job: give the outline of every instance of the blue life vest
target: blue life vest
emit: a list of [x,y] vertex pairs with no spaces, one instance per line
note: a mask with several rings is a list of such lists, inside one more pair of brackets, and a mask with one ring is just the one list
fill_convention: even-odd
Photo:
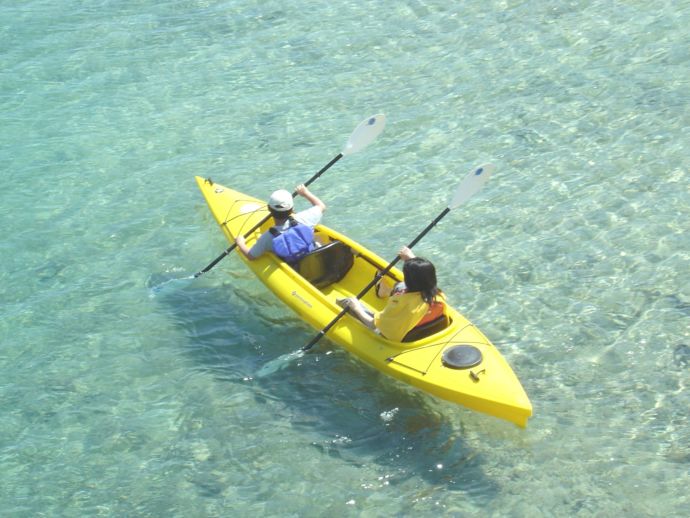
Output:
[[281,232],[277,229],[273,227],[269,230],[273,236],[272,245],[274,253],[285,261],[291,264],[297,263],[304,256],[316,248],[314,241],[314,233],[313,228],[308,225],[299,222],[293,218],[289,218],[290,224],[288,229]]

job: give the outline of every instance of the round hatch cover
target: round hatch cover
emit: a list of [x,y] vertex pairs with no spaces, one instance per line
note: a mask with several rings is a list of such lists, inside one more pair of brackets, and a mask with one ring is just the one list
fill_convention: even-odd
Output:
[[442,360],[445,366],[456,369],[465,369],[473,367],[481,363],[482,359],[482,352],[477,348],[470,345],[457,345],[446,349],[442,356]]

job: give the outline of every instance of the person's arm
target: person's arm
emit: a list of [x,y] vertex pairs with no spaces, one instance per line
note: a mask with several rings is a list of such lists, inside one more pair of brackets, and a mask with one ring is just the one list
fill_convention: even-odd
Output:
[[297,194],[302,196],[310,202],[314,206],[319,207],[322,213],[325,212],[327,207],[323,201],[312,193],[304,184],[300,184],[296,189]]
[[272,236],[269,231],[261,235],[254,245],[250,249],[246,244],[244,236],[240,235],[236,237],[235,242],[237,247],[246,258],[251,261],[256,260],[268,251],[272,250]]
[[[378,298],[385,298],[390,296],[395,286],[391,286],[386,283],[382,277],[375,285],[376,294]],[[404,246],[400,249],[398,254],[402,261],[404,262],[415,257],[416,257],[412,250],[406,246]],[[396,287],[398,284],[396,282]]]
[[412,250],[406,246],[403,246],[400,250],[398,255],[399,255],[403,262],[416,257]]
[[351,314],[357,318],[368,327],[373,330],[377,329],[374,323],[374,317],[366,312],[361,302],[355,299],[348,298],[337,301],[341,307],[347,308]]
[[371,329],[376,329],[373,316],[363,310],[361,306],[357,305],[351,305],[351,312],[361,321],[368,327]]
[[256,259],[250,254],[250,250],[246,243],[244,236],[239,235],[235,240],[237,247],[246,258],[250,260]]

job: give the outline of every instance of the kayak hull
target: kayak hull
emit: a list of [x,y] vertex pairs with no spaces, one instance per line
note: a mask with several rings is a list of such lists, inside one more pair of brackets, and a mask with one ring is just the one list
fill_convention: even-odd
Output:
[[[449,306],[450,325],[442,331],[417,341],[405,343],[391,341],[372,331],[350,315],[345,315],[327,333],[328,338],[382,372],[438,397],[511,422],[525,428],[533,408],[518,379],[507,362],[480,330],[453,308]],[[389,264],[380,257],[344,235],[324,225],[317,225],[314,237],[323,244],[336,240],[343,242],[354,251],[354,264],[343,279],[319,290],[291,267],[270,253],[250,262],[238,249],[237,255],[278,298],[314,329],[319,331],[327,326],[341,311],[335,299],[357,295],[375,276]],[[197,183],[215,219],[230,243],[259,223],[268,213],[265,202],[200,177],[196,177]],[[443,359],[445,351],[459,345],[468,345],[481,353],[481,362],[470,368],[451,368]],[[386,303],[371,290],[361,300],[375,311],[381,310]],[[249,247],[272,225],[271,218],[245,239]],[[388,275],[390,282],[403,280],[402,272],[394,267]]]

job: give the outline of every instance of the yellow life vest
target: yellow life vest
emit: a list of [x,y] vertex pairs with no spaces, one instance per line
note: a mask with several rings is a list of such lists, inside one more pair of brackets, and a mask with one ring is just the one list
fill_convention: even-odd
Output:
[[[383,311],[379,312],[374,315],[374,324],[384,337],[390,340],[400,342],[411,329],[415,327],[423,320],[427,313],[431,308],[422,298],[421,293],[417,292],[411,292],[407,293],[401,293],[392,295]],[[442,302],[445,300],[442,294],[438,294],[437,299]]]

